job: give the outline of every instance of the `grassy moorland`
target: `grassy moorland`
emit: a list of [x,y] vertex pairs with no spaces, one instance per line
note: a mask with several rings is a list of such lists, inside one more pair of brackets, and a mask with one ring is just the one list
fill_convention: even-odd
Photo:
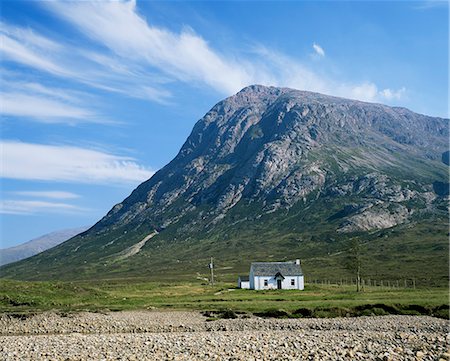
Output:
[[448,318],[449,301],[447,288],[434,288],[426,289],[374,287],[365,287],[363,292],[356,292],[354,286],[323,285],[307,284],[304,291],[255,291],[234,289],[232,283],[220,283],[214,286],[199,282],[167,283],[121,280],[90,282],[35,282],[0,280],[0,312],[13,313],[31,313],[52,310],[59,312],[93,311],[94,312],[150,309],[216,311],[231,310],[235,312],[245,312],[270,316],[299,317],[324,317],[358,315],[380,315],[392,313],[401,314],[425,314]]

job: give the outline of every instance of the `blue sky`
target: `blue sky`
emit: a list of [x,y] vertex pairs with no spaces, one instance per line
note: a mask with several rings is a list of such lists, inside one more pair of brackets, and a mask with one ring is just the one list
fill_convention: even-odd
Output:
[[1,97],[0,101],[1,159],[1,248],[8,247],[55,230],[94,224],[115,204],[121,201],[138,185],[175,156],[196,122],[217,102],[254,83],[289,87],[374,102],[407,107],[417,112],[448,118],[448,3],[444,1],[352,1],[242,1],[114,1],[74,2],[5,0],[1,2]]

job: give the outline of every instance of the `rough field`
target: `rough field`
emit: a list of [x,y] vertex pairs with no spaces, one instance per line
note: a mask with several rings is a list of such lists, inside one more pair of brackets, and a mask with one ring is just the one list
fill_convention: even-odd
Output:
[[450,325],[447,320],[423,316],[392,316],[322,319],[264,319],[256,317],[208,321],[206,317],[197,312],[130,311],[104,314],[98,313],[87,313],[67,314],[45,313],[27,317],[4,315],[0,317],[0,360],[304,360],[449,360]]

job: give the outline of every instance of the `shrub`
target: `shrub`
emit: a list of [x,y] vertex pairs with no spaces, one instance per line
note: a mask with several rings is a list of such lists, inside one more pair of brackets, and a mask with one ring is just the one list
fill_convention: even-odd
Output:
[[293,315],[297,317],[313,317],[313,315],[314,315],[312,310],[307,308],[299,308],[293,312]]
[[226,319],[236,319],[238,317],[236,313],[232,310],[226,310],[221,313],[221,318]]
[[442,306],[435,307],[432,312],[432,315],[435,317],[441,318],[449,320],[450,318],[449,306],[447,305],[440,305]]

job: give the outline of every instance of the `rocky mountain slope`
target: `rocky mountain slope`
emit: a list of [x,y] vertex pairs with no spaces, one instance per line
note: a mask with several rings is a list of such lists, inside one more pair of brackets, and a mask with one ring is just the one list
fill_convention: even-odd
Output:
[[[217,104],[198,122],[177,156],[150,179],[142,184],[126,199],[117,205],[91,229],[61,246],[25,262],[0,270],[10,277],[62,277],[61,266],[69,263],[77,268],[79,277],[89,277],[94,274],[113,276],[155,274],[202,274],[205,261],[209,256],[216,256],[230,273],[246,269],[250,260],[300,258],[306,261],[305,270],[321,276],[317,268],[309,268],[308,260],[336,274],[344,271],[337,255],[345,254],[348,240],[356,237],[366,244],[364,248],[369,257],[394,247],[388,267],[394,267],[403,244],[410,242],[420,261],[440,258],[448,245],[446,241],[448,184],[448,150],[449,120],[414,113],[406,109],[356,101],[285,88],[251,86]],[[367,273],[384,272],[379,259],[367,268]],[[401,269],[409,274],[414,267],[407,265]],[[427,234],[421,240],[418,233]],[[442,270],[446,261],[440,260]]]
[[79,228],[74,228],[57,231],[49,233],[19,245],[12,247],[0,249],[0,265],[2,265],[18,261],[35,255],[53,247],[87,230],[89,227],[77,227]]

